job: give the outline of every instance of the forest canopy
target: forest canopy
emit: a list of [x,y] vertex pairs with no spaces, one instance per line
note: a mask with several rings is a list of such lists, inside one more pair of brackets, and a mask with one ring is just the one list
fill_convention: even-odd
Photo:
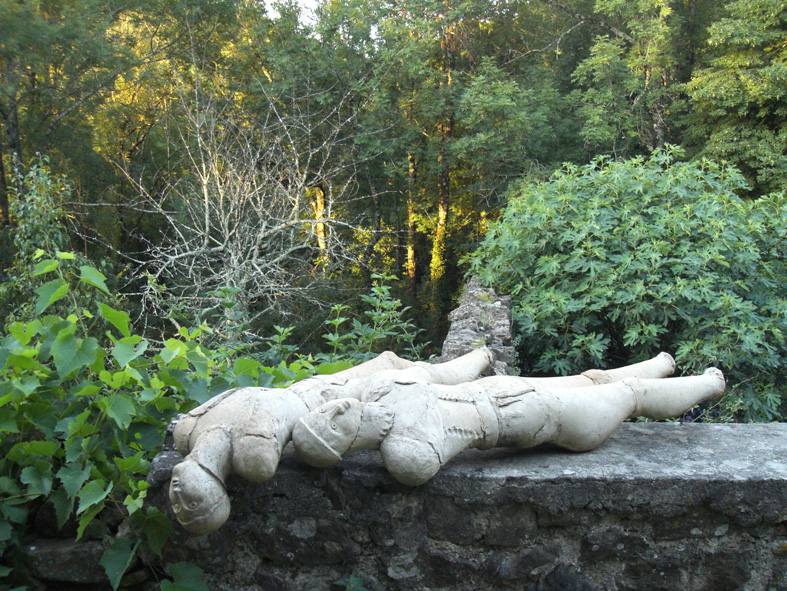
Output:
[[[315,318],[327,319],[332,305],[347,306],[356,317],[375,274],[399,278],[391,287],[420,321],[422,342],[440,343],[448,312],[468,266],[463,262],[506,208],[511,182],[544,182],[565,163],[582,166],[601,156],[617,159],[646,156],[669,145],[681,147],[684,160],[708,158],[735,166],[744,176],[735,194],[751,202],[787,186],[787,144],[784,91],[787,86],[786,7],[776,0],[489,1],[325,0],[310,14],[295,1],[183,0],[118,3],[92,0],[0,1],[0,207],[3,279],[14,278],[15,236],[28,189],[24,179],[45,158],[48,171],[68,185],[55,204],[69,246],[101,269],[140,330],[161,342],[181,327],[208,322],[226,343],[254,344],[282,325],[305,352],[321,347]],[[1,302],[4,318],[23,303],[12,289]]]

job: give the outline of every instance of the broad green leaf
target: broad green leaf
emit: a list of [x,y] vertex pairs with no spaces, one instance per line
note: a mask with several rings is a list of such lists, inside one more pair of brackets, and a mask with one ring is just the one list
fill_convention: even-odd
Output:
[[42,325],[38,319],[28,323],[14,322],[8,328],[8,332],[23,346],[27,346],[34,335],[42,329]]
[[21,494],[21,490],[18,485],[16,481],[6,476],[2,476],[4,477],[0,477],[0,493],[3,493],[8,496],[16,496]]
[[67,328],[60,331],[51,348],[51,353],[56,367],[60,376],[64,378],[70,375],[74,372],[95,362],[98,356],[98,342],[93,336],[82,339],[76,338],[73,331]]
[[142,525],[142,530],[148,542],[149,547],[160,557],[167,540],[174,530],[173,525],[170,519],[153,506],[149,506]]
[[115,538],[110,547],[106,549],[100,561],[114,590],[119,587],[123,575],[130,565],[135,555],[137,549],[141,541],[133,542],[126,538]]
[[261,366],[259,362],[253,359],[245,357],[242,357],[235,360],[233,364],[233,370],[236,375],[247,374],[253,374],[257,372]]
[[[0,409],[0,433],[19,433],[19,426],[16,412],[12,409]],[[0,403],[4,400],[0,397]]]
[[27,499],[21,498],[16,499],[10,499],[6,500],[0,504],[0,511],[7,520],[13,523],[23,524],[27,521],[29,513],[27,505]]
[[81,467],[81,465],[74,463],[69,463],[59,469],[57,473],[57,478],[63,483],[63,487],[67,494],[72,497],[76,496],[90,476],[90,467]]
[[110,293],[105,282],[106,276],[93,267],[85,265],[80,266],[80,280],[85,283],[94,287],[95,287],[108,294]]
[[30,442],[21,442],[15,445],[9,451],[6,457],[9,461],[18,462],[23,459],[30,460],[34,456],[42,456],[48,458],[52,457],[58,448],[58,443],[53,441],[34,441]]
[[35,308],[36,314],[41,314],[52,304],[66,296],[69,290],[68,284],[62,279],[58,278],[48,282],[39,287],[35,291],[38,296]]
[[100,502],[97,504],[89,507],[80,518],[79,521],[76,540],[78,541],[83,535],[85,530],[88,526],[104,507],[104,502]]
[[122,311],[116,310],[102,303],[103,304],[99,304],[100,313],[104,318],[118,329],[124,337],[130,337],[130,327],[129,329],[130,319],[127,313]]
[[48,501],[54,506],[58,527],[58,528],[62,528],[71,516],[73,509],[75,499],[73,496],[69,496],[63,488],[58,488],[49,496]]
[[14,388],[22,392],[26,396],[28,396],[38,388],[41,384],[40,380],[35,376],[28,376],[20,380],[14,380],[13,383]]
[[29,495],[44,496],[48,495],[52,487],[52,480],[51,467],[48,465],[46,470],[42,472],[35,466],[28,466],[22,470],[20,477],[20,481],[28,486],[27,493]]
[[172,582],[164,580],[161,584],[161,591],[210,591],[204,581],[202,569],[193,564],[185,562],[180,562],[171,565],[169,569],[170,573],[173,578]]
[[115,457],[114,462],[122,472],[129,474],[140,473],[145,473],[150,465],[150,462],[144,458],[144,452],[139,452],[133,456],[126,458]]
[[66,252],[56,251],[56,255],[58,259],[65,260],[71,260],[75,259],[75,257],[74,253],[68,252]]
[[165,343],[165,347],[161,350],[160,355],[164,363],[168,364],[177,357],[185,356],[187,349],[185,343],[182,342],[175,339],[168,339]]
[[144,354],[148,346],[148,342],[137,335],[133,337],[128,337],[121,340],[113,349],[111,354],[122,368],[128,365],[131,361]]
[[137,413],[137,409],[135,405],[127,396],[120,394],[114,394],[106,400],[106,407],[107,415],[114,420],[119,427],[124,430],[126,430]]
[[33,271],[33,276],[39,276],[53,271],[57,269],[60,263],[56,260],[50,259],[46,259],[38,262]]
[[105,488],[100,481],[94,480],[84,485],[77,495],[79,502],[79,508],[76,515],[80,515],[90,508],[102,502],[113,488],[112,482],[107,483]]
[[[4,542],[10,539],[12,534],[13,527],[8,521],[2,520],[0,523],[0,542]],[[0,577],[3,576],[3,573],[0,573]]]
[[76,386],[71,389],[70,394],[75,397],[86,397],[93,396],[102,390],[101,384],[96,382],[86,380],[81,382]]

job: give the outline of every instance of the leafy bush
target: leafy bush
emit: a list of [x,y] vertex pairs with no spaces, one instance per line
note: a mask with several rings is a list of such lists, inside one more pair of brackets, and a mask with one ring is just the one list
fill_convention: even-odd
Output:
[[[112,513],[133,518],[152,550],[160,552],[171,528],[168,519],[152,507],[142,507],[148,485],[143,481],[150,462],[162,443],[164,427],[177,412],[184,412],[232,386],[284,386],[322,369],[304,360],[269,368],[254,359],[206,349],[200,341],[210,328],[183,329],[153,355],[148,341],[132,332],[128,314],[101,302],[93,309],[74,307],[67,317],[45,314],[53,303],[84,287],[105,291],[104,276],[94,268],[82,265],[80,276],[67,270],[74,257],[69,253],[59,253],[60,258],[42,259],[35,274],[56,277],[43,285],[57,281],[59,299],[48,289],[40,291],[35,306],[41,317],[26,323],[12,322],[0,340],[0,555],[24,543],[31,515],[45,504],[52,505],[60,527],[72,521],[78,539],[92,528],[97,535],[105,529],[98,517]],[[105,556],[105,568],[117,585],[138,544],[120,538]],[[96,324],[106,327],[104,336],[94,336]],[[8,574],[10,567],[0,567],[0,574]]]
[[733,394],[724,398],[727,413],[744,420],[769,420],[787,417],[784,369],[787,365],[787,303],[785,296],[787,281],[787,199],[781,194],[745,202],[735,195],[746,186],[735,168],[710,162],[676,162],[677,150],[669,147],[649,157],[617,162],[599,159],[584,167],[568,166],[543,185],[525,182],[515,185],[505,216],[491,228],[481,248],[472,258],[471,270],[487,284],[512,295],[523,372],[567,374],[595,366],[617,366],[647,358],[662,349],[673,353],[682,372],[695,373],[715,364],[724,371]]

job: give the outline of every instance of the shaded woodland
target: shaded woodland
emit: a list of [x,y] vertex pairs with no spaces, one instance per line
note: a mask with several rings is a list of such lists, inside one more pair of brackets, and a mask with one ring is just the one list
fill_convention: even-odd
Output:
[[472,252],[505,205],[508,185],[519,178],[546,179],[565,162],[585,164],[600,154],[618,158],[647,154],[668,144],[683,146],[686,159],[706,156],[736,164],[748,183],[742,195],[753,199],[787,185],[785,5],[774,0],[588,1],[324,1],[313,15],[303,13],[296,2],[200,1],[101,2],[90,0],[5,2],[0,11],[0,114],[2,267],[9,267],[14,255],[14,203],[26,200],[22,176],[44,155],[54,176],[64,175],[70,188],[59,205],[71,245],[101,267],[138,324],[165,336],[175,323],[226,322],[231,308],[237,335],[270,335],[274,324],[295,328],[292,338],[307,348],[314,345],[314,318],[326,318],[331,304],[355,306],[376,273],[398,277],[397,291],[424,329],[423,339],[439,343],[445,313],[463,278],[462,257]]

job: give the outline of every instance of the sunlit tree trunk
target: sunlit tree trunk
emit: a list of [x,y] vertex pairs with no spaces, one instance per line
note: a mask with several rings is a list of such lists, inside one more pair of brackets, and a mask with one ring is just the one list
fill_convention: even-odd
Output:
[[450,163],[447,157],[447,149],[453,134],[453,121],[454,117],[451,93],[453,89],[453,57],[452,48],[454,39],[453,26],[448,24],[441,41],[441,47],[443,55],[442,67],[444,74],[443,86],[446,103],[444,119],[438,126],[440,134],[440,143],[438,159],[438,207],[430,267],[430,276],[432,287],[432,307],[436,321],[442,313],[444,294],[444,283],[447,260],[447,229],[450,201]]
[[415,219],[416,187],[417,176],[416,160],[413,154],[408,154],[408,188],[407,211],[408,216],[406,256],[406,269],[408,280],[408,287],[409,293],[414,297],[416,293],[417,279],[415,241],[416,226]]
[[315,234],[317,238],[318,245],[321,255],[324,256],[327,250],[327,237],[325,223],[319,220],[324,219],[326,205],[324,189],[320,186],[313,187],[313,197],[311,202],[315,217],[315,220],[318,220],[315,225]]

